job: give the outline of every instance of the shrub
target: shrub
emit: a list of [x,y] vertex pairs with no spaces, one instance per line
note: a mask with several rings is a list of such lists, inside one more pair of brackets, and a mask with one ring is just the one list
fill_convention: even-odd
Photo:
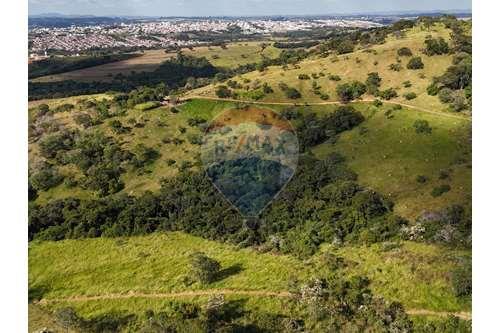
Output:
[[437,39],[432,38],[428,38],[424,41],[426,46],[424,52],[426,54],[429,56],[447,54],[450,50],[449,46],[445,40],[441,37]]
[[388,89],[381,91],[378,94],[378,96],[386,100],[389,100],[398,96],[398,95],[395,89],[393,88],[388,88]]
[[416,93],[412,92],[409,92],[403,95],[405,99],[410,100],[415,99],[417,97]]
[[227,98],[232,96],[232,91],[227,86],[223,85],[216,87],[216,92],[217,97],[222,98]]
[[310,76],[306,74],[299,74],[298,77],[299,80],[309,80],[310,78]]
[[357,81],[353,81],[352,83],[345,83],[338,86],[337,86],[336,90],[337,94],[341,100],[341,101],[345,103],[357,98],[361,97],[366,91],[366,85],[361,82]]
[[431,195],[434,197],[438,197],[445,193],[450,191],[451,189],[451,188],[448,184],[444,184],[434,188],[431,192]]
[[429,124],[428,121],[424,120],[416,120],[413,125],[413,126],[415,129],[416,133],[420,134],[424,133],[425,134],[430,134],[432,131],[432,129]]
[[37,108],[37,112],[36,114],[38,117],[47,114],[50,110],[49,106],[46,104],[40,104]]
[[285,91],[285,94],[287,98],[292,99],[297,99],[301,98],[301,96],[300,92],[296,89],[292,87],[287,87]]
[[379,87],[382,80],[377,72],[372,72],[370,73],[369,73],[365,83],[366,84],[366,88],[368,93],[373,95],[377,92]]
[[196,280],[202,284],[208,284],[215,281],[219,274],[221,266],[219,262],[207,256],[201,252],[196,252],[191,255],[190,258],[191,274]]
[[424,68],[424,64],[422,61],[421,57],[415,57],[411,58],[406,67],[409,69],[414,70],[420,69]]
[[66,151],[72,149],[74,143],[74,139],[72,133],[65,131],[49,135],[40,141],[39,147],[41,155],[46,158],[52,158],[56,157],[57,153],[60,151]]
[[373,101],[373,105],[376,107],[381,107],[383,104],[383,102],[378,99],[376,99]]
[[341,79],[342,78],[338,75],[329,75],[328,78],[329,80],[334,81],[340,81]]
[[389,69],[394,71],[399,72],[402,68],[401,64],[397,63],[394,63],[390,65],[389,68]]
[[44,167],[44,168],[31,176],[30,181],[33,188],[38,191],[45,191],[61,183],[63,179],[59,174],[55,168],[49,167]]
[[451,89],[447,88],[443,88],[439,90],[438,95],[439,100],[444,103],[450,103],[453,99],[453,92]]
[[403,83],[403,87],[408,88],[412,86],[412,83],[409,81],[404,81]]
[[439,93],[440,89],[436,82],[434,82],[426,88],[428,95],[433,96],[437,95]]
[[399,49],[398,50],[397,52],[398,56],[411,56],[413,55],[411,49],[410,49],[407,47],[403,47]]

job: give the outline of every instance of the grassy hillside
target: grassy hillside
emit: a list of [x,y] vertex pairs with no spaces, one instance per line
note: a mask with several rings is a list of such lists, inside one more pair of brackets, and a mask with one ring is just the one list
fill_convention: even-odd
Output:
[[[260,253],[250,249],[238,249],[233,246],[210,241],[180,233],[165,233],[130,238],[71,240],[56,242],[32,243],[29,249],[29,276],[30,294],[51,301],[45,305],[52,309],[68,304],[75,306],[86,316],[90,317],[101,313],[128,310],[139,314],[151,307],[156,308],[168,301],[168,297],[149,299],[142,297],[133,297],[121,299],[79,300],[63,299],[80,296],[102,296],[113,294],[142,293],[146,294],[161,293],[195,292],[203,290],[262,291],[275,292],[288,291],[291,280],[297,280],[302,283],[315,276],[320,276],[326,268],[320,258],[325,251],[345,258],[348,263],[342,274],[349,275],[363,274],[371,279],[374,292],[391,300],[401,301],[407,309],[424,309],[438,311],[468,311],[471,303],[455,298],[451,288],[449,273],[459,256],[467,256],[467,252],[447,250],[436,246],[407,242],[391,250],[386,250],[383,246],[334,248],[326,246],[323,250],[305,263],[289,256]],[[195,251],[202,251],[221,262],[222,272],[220,279],[208,285],[186,284],[189,273],[188,256]],[[288,300],[272,297],[239,295],[235,293],[234,298],[252,298],[248,306],[256,306],[276,312],[282,311],[280,303]],[[194,296],[185,295],[177,297],[206,300],[206,296]]]
[[[396,204],[395,211],[401,215],[413,218],[425,210],[442,208],[453,203],[468,204],[471,200],[471,134],[471,124],[467,119],[451,118],[408,109],[394,110],[393,104],[378,108],[365,104],[360,104],[356,107],[363,112],[366,118],[365,122],[358,128],[342,134],[336,143],[326,143],[316,147],[313,151],[320,157],[326,156],[334,150],[346,157],[350,166],[358,175],[361,182],[389,196]],[[426,120],[430,125],[433,131],[428,134],[417,133],[414,126],[416,120]],[[437,197],[431,197],[432,189],[443,184],[448,184],[452,187],[449,192]],[[417,176],[424,176],[428,179],[423,184],[417,181]]]
[[[336,143],[326,143],[316,147],[313,151],[320,158],[328,156],[332,151],[337,151],[347,157],[349,165],[357,172],[362,183],[390,196],[396,204],[396,212],[412,219],[426,209],[436,209],[454,203],[470,203],[471,175],[471,160],[470,121],[464,118],[428,113],[406,108],[392,112],[394,105],[388,103],[378,109],[369,103],[358,103],[354,106],[363,112],[367,120],[358,128],[343,134]],[[95,128],[115,138],[126,148],[131,149],[141,143],[157,150],[162,156],[152,164],[145,167],[145,171],[129,170],[122,177],[126,187],[121,191],[133,195],[142,193],[147,190],[158,190],[160,178],[169,177],[177,174],[182,163],[191,163],[195,169],[199,146],[189,142],[189,136],[202,134],[200,130],[187,124],[188,119],[198,117],[209,120],[225,109],[236,106],[233,102],[193,100],[177,108],[182,112],[172,113],[167,106],[145,111],[131,109],[124,115],[107,120]],[[78,187],[69,188],[63,183],[47,191],[40,192],[37,202],[42,203],[53,199],[74,196],[85,198],[92,197],[92,193]],[[132,120],[146,124],[142,127],[132,127],[131,132],[117,135],[109,128],[109,122],[116,119],[126,126]],[[69,128],[78,127],[73,120],[73,114],[81,111],[75,110],[54,114],[52,121]],[[297,106],[300,112],[328,113],[335,109],[335,105]],[[433,131],[429,134],[417,134],[413,126],[416,120],[427,120]],[[432,188],[443,184],[449,184],[452,190],[438,197],[431,197]],[[32,165],[41,160],[38,150],[38,142],[30,145],[30,161]],[[78,176],[78,170],[65,165],[60,171],[64,174]],[[279,111],[289,106],[262,105]],[[423,184],[418,183],[416,177],[422,175],[429,179]],[[73,97],[62,101],[76,103],[80,98]],[[177,144],[164,139],[176,139],[184,140]],[[56,106],[64,103],[53,101],[50,106]],[[447,179],[440,179],[442,173],[448,173]],[[176,164],[170,164],[167,160],[174,160]],[[185,134],[179,131],[185,127]],[[385,115],[388,110],[392,115]]]
[[[351,53],[337,56],[335,55],[324,58],[309,58],[285,69],[279,66],[271,66],[263,72],[256,71],[242,75],[234,80],[242,85],[243,89],[234,90],[243,95],[248,86],[251,91],[252,85],[267,82],[275,92],[263,96],[262,101],[267,102],[325,102],[312,90],[312,82],[315,81],[321,87],[320,91],[329,96],[329,101],[338,101],[335,90],[338,85],[355,80],[364,82],[369,72],[378,72],[382,79],[380,90],[391,88],[396,89],[399,96],[393,100],[428,110],[442,111],[447,109],[446,105],[442,104],[436,96],[429,96],[426,91],[426,87],[430,84],[432,77],[441,75],[451,63],[452,59],[451,55],[435,55],[431,57],[424,54],[422,50],[425,46],[424,42],[427,36],[442,37],[446,40],[450,41],[450,30],[445,28],[440,23],[429,29],[420,26],[407,30],[403,36],[389,36],[384,44],[372,46],[366,49],[358,49]],[[412,70],[405,68],[410,58],[406,56],[398,56],[397,51],[403,47],[407,47],[412,51],[413,55],[422,57],[424,68],[419,70]],[[295,88],[300,92],[302,97],[291,101],[278,87],[280,82],[284,82],[289,86]],[[186,96],[215,96],[215,85],[211,85],[189,92]],[[415,99],[408,101],[402,96],[409,92],[413,92],[417,95]],[[400,71],[395,71],[388,68],[392,64],[397,64],[399,60],[402,67]],[[300,74],[309,74],[310,80],[298,80]],[[330,75],[340,75],[341,81],[329,80]],[[405,80],[411,82],[411,87],[404,87]],[[312,75],[317,75],[317,79],[313,79]],[[371,98],[367,93],[366,98]]]
[[[49,75],[34,79],[33,82],[49,82],[67,80],[72,80],[89,82],[96,81],[110,81],[116,75],[120,73],[126,75],[136,72],[149,72],[154,70],[164,61],[176,55],[175,51],[167,53],[162,49],[158,50],[147,50],[139,57],[83,69],[54,75]],[[276,57],[279,53],[278,49],[270,45],[261,53],[261,42],[242,42],[228,44],[226,50],[218,46],[202,46],[191,49],[183,47],[182,52],[187,55],[192,55],[198,57],[206,57],[215,67],[234,68],[242,64],[252,63],[257,62],[261,59],[261,55],[271,58]]]

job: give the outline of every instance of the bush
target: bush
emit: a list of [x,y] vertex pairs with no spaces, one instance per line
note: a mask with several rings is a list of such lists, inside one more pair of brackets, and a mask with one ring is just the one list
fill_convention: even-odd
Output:
[[411,56],[413,55],[411,49],[410,49],[407,47],[403,47],[399,49],[398,50],[397,52],[398,56]]
[[390,71],[391,70],[394,71],[399,72],[402,68],[401,64],[397,63],[394,63],[389,66]]
[[424,68],[424,64],[422,61],[421,57],[415,57],[411,58],[406,67],[409,69],[414,70],[420,69]]
[[310,76],[306,74],[299,74],[298,77],[299,80],[310,80]]
[[216,88],[216,92],[217,97],[222,98],[227,98],[232,96],[232,91],[227,86],[221,85]]
[[284,91],[287,98],[292,99],[297,99],[301,98],[301,96],[300,92],[296,89],[292,87],[287,87],[285,91]]
[[40,104],[37,108],[37,114],[36,112],[37,117],[43,116],[43,115],[47,114],[50,110],[49,106],[46,104]]
[[33,188],[38,191],[45,191],[61,183],[63,179],[59,174],[55,168],[49,167],[45,167],[30,177],[30,182]]
[[432,131],[432,129],[429,124],[428,121],[424,120],[416,120],[413,125],[413,126],[415,129],[416,133],[421,134],[430,134]]
[[417,97],[416,93],[412,92],[409,92],[403,95],[406,100],[411,100],[416,98]]
[[403,87],[408,88],[412,86],[412,83],[409,81],[404,81],[403,83]]
[[439,93],[440,89],[436,82],[434,82],[426,88],[428,95],[433,96],[437,95]]
[[450,103],[453,99],[453,92],[451,89],[447,88],[443,88],[439,90],[438,95],[439,100],[444,103]]
[[438,197],[445,193],[450,191],[451,189],[451,188],[448,184],[444,184],[434,188],[431,192],[431,195],[434,197]]
[[334,81],[340,81],[341,79],[342,78],[338,75],[329,75],[328,78],[329,80]]
[[367,91],[368,93],[373,95],[377,92],[382,80],[377,72],[373,72],[369,73],[367,78],[365,82]]
[[389,100],[398,96],[398,95],[395,89],[393,88],[388,88],[388,89],[381,91],[377,95],[385,100]]
[[338,96],[342,102],[346,103],[356,98],[358,98],[362,96],[366,91],[366,85],[361,82],[357,81],[355,81],[351,83],[345,83],[338,86],[337,85],[336,91]]
[[437,55],[448,54],[450,50],[449,46],[445,40],[441,37],[437,39],[432,38],[428,38],[424,41],[426,46],[424,52],[426,54],[429,56]]
[[191,255],[190,258],[191,274],[196,280],[202,284],[208,284],[215,281],[219,274],[221,266],[219,262],[207,256],[201,252],[196,252]]

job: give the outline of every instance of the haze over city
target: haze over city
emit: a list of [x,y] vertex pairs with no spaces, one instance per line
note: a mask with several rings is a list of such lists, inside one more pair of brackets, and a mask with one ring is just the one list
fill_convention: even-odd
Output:
[[172,1],[150,0],[104,0],[100,1],[92,0],[29,0],[29,15],[36,15],[54,13],[69,15],[132,16],[140,15],[147,16],[219,16],[223,15],[234,16],[267,15],[307,15],[353,13],[391,12],[412,11],[444,11],[449,10],[458,11],[471,11],[471,1],[465,0],[432,0],[410,1],[400,1],[384,0],[380,1],[362,0],[349,1],[337,0],[218,0],[210,1],[210,6],[206,6],[206,0],[176,0]]

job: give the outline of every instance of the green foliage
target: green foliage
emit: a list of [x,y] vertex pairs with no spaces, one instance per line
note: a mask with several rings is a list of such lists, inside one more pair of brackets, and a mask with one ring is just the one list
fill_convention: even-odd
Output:
[[424,64],[421,57],[412,57],[409,61],[406,67],[409,69],[414,70],[420,69],[424,68]]
[[403,95],[406,100],[411,100],[416,98],[417,97],[416,93],[412,92],[407,92],[409,93],[406,93]]
[[55,158],[59,152],[64,152],[69,150],[73,148],[74,142],[74,133],[67,131],[61,131],[56,133],[45,136],[39,143],[40,151],[43,157],[48,158]]
[[398,96],[397,91],[393,88],[389,88],[378,92],[377,96],[378,96],[385,100],[389,100]]
[[379,89],[382,80],[377,72],[370,72],[372,73],[368,73],[368,76],[365,82],[366,85],[366,89],[368,93],[374,95],[378,92],[378,87]]
[[403,47],[399,49],[398,50],[397,52],[398,56],[412,56],[413,54],[411,50],[407,47]]
[[299,74],[298,77],[299,80],[310,80],[310,76],[306,74]]
[[37,191],[45,191],[61,183],[64,178],[58,173],[56,169],[52,167],[46,166],[37,172],[32,175],[29,182],[33,188]]
[[451,188],[448,184],[444,184],[439,186],[438,186],[432,189],[431,194],[433,197],[438,197],[451,190]]
[[354,82],[341,84],[337,86],[336,91],[338,96],[342,102],[346,103],[354,99],[361,97],[366,91],[366,85],[361,82],[357,81],[352,81]]
[[133,152],[134,156],[131,161],[134,166],[138,168],[142,168],[146,165],[151,163],[158,159],[160,155],[156,150],[150,147],[148,147],[141,143],[136,146]]
[[428,121],[424,120],[416,120],[413,125],[414,129],[415,127],[415,132],[421,134],[430,134],[432,131],[432,129],[429,124]]
[[342,78],[338,75],[332,74],[334,75],[329,75],[328,78],[329,80],[334,81],[340,81],[341,79]]
[[191,255],[190,258],[191,274],[195,280],[202,284],[208,284],[215,281],[219,274],[221,267],[219,262],[211,258],[200,252],[196,252]]
[[232,96],[232,91],[226,86],[222,85],[217,87],[215,92],[218,98],[228,98]]
[[425,41],[425,45],[426,45],[424,53],[428,55],[429,56],[447,54],[450,52],[450,48],[447,42],[441,37],[440,37],[436,39],[434,38],[427,38]]

